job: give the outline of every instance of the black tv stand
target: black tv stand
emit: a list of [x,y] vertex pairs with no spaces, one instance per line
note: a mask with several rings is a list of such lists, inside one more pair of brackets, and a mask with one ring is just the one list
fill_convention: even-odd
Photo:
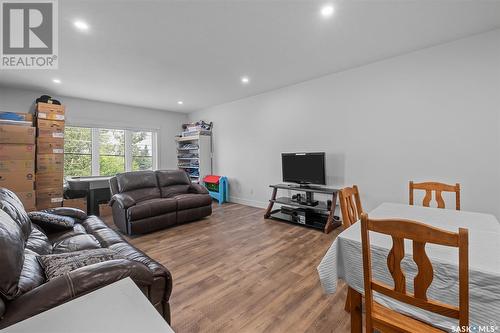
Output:
[[[264,216],[264,218],[285,221],[293,223],[297,223],[318,229],[320,229],[327,234],[340,225],[340,221],[336,220],[334,215],[337,198],[338,189],[316,186],[311,186],[307,184],[278,184],[269,186],[273,189],[271,200],[270,198],[269,204]],[[289,210],[294,209],[310,216],[313,216],[308,223],[297,222],[282,212],[284,208]],[[291,190],[299,192],[305,192],[305,200],[292,199],[291,197],[277,197],[278,190]],[[314,200],[314,193],[331,195],[331,206],[327,202]],[[274,204],[279,204],[282,208],[273,210]]]
[[[317,188],[321,188],[321,186],[314,185],[307,183],[299,183],[297,186],[301,188],[312,189]],[[297,185],[288,185],[291,186],[295,187]]]
[[[313,207],[318,205],[320,201],[314,200],[314,192],[312,192],[308,191],[307,193],[306,191],[306,196],[305,200],[299,199],[295,200],[297,202],[304,205]],[[310,187],[306,187],[300,186],[301,189],[310,189]],[[293,198],[291,199],[294,200]]]

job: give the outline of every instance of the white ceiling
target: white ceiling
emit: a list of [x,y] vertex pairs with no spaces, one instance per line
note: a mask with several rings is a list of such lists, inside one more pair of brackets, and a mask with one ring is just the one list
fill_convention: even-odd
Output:
[[[60,22],[60,61],[58,70],[0,71],[0,84],[42,90],[54,95],[63,95],[182,112],[189,112],[260,93],[330,73],[339,71],[500,27],[500,1],[401,1],[331,1],[335,6],[335,13],[331,19],[326,20],[319,15],[320,8],[326,1],[305,0],[301,1],[143,1],[81,1],[59,0]],[[73,28],[74,19],[84,19],[92,27],[87,34]],[[251,83],[243,86],[239,80],[242,75],[249,75]],[[60,78],[63,84],[57,85],[52,82],[52,78]],[[177,100],[183,100],[185,105],[177,106]]]

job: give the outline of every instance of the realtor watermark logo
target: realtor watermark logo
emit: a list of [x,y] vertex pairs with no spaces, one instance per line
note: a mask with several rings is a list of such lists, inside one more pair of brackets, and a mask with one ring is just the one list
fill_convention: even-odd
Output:
[[1,30],[0,35],[0,69],[58,69],[58,23],[57,0],[0,0],[0,14],[1,22],[0,26]]
[[491,333],[500,332],[500,327],[495,324],[496,323],[492,323],[488,325],[473,325],[475,324],[468,326],[456,326],[452,327],[452,332],[455,333]]

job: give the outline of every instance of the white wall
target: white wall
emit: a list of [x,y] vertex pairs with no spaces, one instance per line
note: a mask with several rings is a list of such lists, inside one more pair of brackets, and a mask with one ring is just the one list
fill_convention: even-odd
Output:
[[[422,181],[431,180],[462,184],[462,209],[493,213],[500,217],[500,117],[500,29],[491,32],[382,61],[197,112],[190,115],[191,120],[214,121],[215,173],[230,177],[230,200],[264,207],[270,195],[269,184],[281,182],[281,152],[307,151],[327,151],[327,181],[329,185],[358,184],[362,192],[365,209],[369,210],[384,201],[408,202],[408,180]],[[259,78],[255,77],[251,81],[258,82]]]
[[[158,131],[158,165],[160,169],[171,168],[177,168],[176,164],[176,145],[173,137],[181,131],[181,124],[187,120],[187,115],[180,113],[133,107],[110,103],[60,96],[53,96],[61,101],[66,107],[66,123],[72,125],[127,128],[152,129]],[[34,110],[34,100],[45,92],[40,92],[0,87],[0,110],[7,111],[28,112]]]

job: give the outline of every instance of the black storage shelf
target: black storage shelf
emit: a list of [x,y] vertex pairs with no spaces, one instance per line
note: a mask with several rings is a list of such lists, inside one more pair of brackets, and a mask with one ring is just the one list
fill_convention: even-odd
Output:
[[[263,218],[287,222],[312,228],[320,230],[326,233],[330,232],[341,224],[338,219],[334,214],[337,200],[337,193],[339,189],[319,186],[302,186],[295,184],[278,184],[270,186],[273,190],[268,207]],[[290,215],[282,213],[280,208],[273,210],[274,203],[285,207],[290,207],[297,210],[306,210],[312,214],[308,219],[306,216],[306,224],[298,222]],[[306,201],[311,203],[310,205],[294,200],[290,197],[277,197],[278,190],[288,190],[302,192],[306,192]],[[331,195],[331,206],[324,201],[314,201],[313,196],[314,193]],[[315,206],[312,204],[318,202]]]
[[293,200],[289,197],[280,197],[273,200],[274,199],[269,200],[275,203],[284,205],[307,209],[316,210],[314,211],[328,212],[329,210],[327,206],[326,202],[321,201],[315,206],[306,205],[299,202]]
[[327,222],[327,216],[325,216],[324,221],[320,221],[316,220],[312,222],[305,223],[305,224],[294,221],[290,215],[284,214],[279,211],[281,210],[276,210],[272,212],[271,211],[270,219],[280,221],[311,228],[317,229],[323,231]]

